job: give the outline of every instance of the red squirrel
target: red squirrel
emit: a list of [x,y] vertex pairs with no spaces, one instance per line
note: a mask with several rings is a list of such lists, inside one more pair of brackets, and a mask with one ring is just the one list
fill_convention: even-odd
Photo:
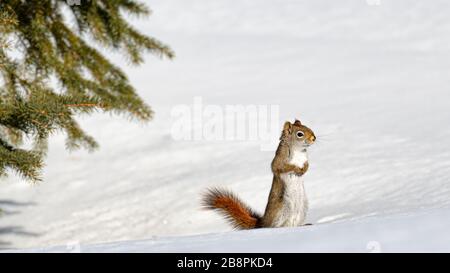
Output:
[[266,208],[265,213],[261,215],[253,210],[238,198],[235,194],[230,191],[218,188],[210,188],[203,197],[203,205],[205,208],[218,211],[235,229],[249,229],[267,227],[291,227],[304,225],[308,208],[308,204],[303,183],[303,176],[307,171],[309,166],[307,152],[307,148],[316,141],[316,137],[313,131],[302,124],[298,119],[293,123],[285,122],[280,138],[280,142],[273,160],[271,166],[273,174],[273,181]]

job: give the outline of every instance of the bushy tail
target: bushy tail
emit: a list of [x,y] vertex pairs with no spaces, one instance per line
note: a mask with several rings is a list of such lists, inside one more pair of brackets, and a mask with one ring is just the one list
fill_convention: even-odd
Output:
[[259,228],[261,225],[261,216],[246,205],[234,194],[228,190],[217,188],[211,188],[204,194],[203,199],[203,206],[208,209],[215,210],[222,214],[225,218],[234,228],[239,229],[248,229]]

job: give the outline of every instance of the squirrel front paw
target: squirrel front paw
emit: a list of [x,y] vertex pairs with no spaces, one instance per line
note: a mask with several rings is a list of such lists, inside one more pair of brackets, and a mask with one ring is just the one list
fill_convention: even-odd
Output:
[[308,168],[308,164],[306,164],[302,167],[297,167],[294,169],[294,173],[299,176],[301,176],[305,174],[307,172]]

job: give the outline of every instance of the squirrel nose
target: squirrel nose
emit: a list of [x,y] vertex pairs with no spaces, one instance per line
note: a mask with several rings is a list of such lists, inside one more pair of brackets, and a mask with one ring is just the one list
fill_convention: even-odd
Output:
[[310,139],[313,143],[316,139],[316,138],[313,134],[313,137],[312,135]]

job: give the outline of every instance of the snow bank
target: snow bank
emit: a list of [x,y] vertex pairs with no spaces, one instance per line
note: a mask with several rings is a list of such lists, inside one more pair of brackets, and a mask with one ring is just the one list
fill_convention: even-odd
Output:
[[258,253],[271,252],[370,252],[374,253],[385,252],[450,252],[450,236],[448,236],[448,230],[450,215],[450,209],[439,209],[441,210],[423,211],[412,214],[399,215],[387,217],[370,217],[366,219],[329,224],[321,224],[296,228],[263,229],[191,236],[157,237],[147,240],[129,241],[89,245],[77,244],[73,242],[65,246],[23,250],[19,252],[165,252],[254,252]]

